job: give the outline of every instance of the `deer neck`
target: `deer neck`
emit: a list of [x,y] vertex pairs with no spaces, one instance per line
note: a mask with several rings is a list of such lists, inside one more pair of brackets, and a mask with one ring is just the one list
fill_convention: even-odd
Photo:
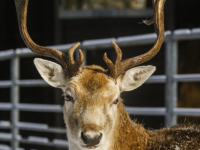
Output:
[[138,124],[137,124],[131,120],[129,116],[122,103],[119,103],[118,110],[118,115],[115,126],[113,130],[112,139],[110,150],[141,150],[146,149],[147,144],[148,134],[142,125]]

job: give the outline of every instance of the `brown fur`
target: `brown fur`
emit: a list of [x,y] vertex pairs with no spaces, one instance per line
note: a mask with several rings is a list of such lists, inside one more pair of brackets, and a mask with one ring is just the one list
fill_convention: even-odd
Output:
[[101,70],[101,68],[96,68],[99,66],[93,66],[91,67],[89,68],[91,69],[86,69],[88,70],[83,73],[85,74],[81,76],[79,80],[79,83],[82,83],[83,89],[85,89],[89,92],[93,92],[92,93],[97,90],[104,90],[104,85],[107,85],[108,84],[108,80],[103,76],[106,76],[98,71],[95,70],[98,70],[96,69]]
[[190,124],[184,125],[186,124],[178,125],[168,128],[166,128],[159,130],[152,131],[144,129],[144,128],[141,124],[137,124],[129,118],[129,117],[126,111],[123,107],[123,104],[120,103],[118,107],[118,112],[120,112],[120,116],[118,118],[117,125],[116,123],[114,134],[115,139],[116,139],[113,144],[114,148],[112,149],[117,150],[200,150],[200,126],[198,125]]
[[113,130],[114,135],[113,135],[115,140],[113,143],[113,149],[116,150],[142,150],[146,149],[147,145],[148,134],[147,133],[141,124],[137,124],[130,119],[128,114],[124,108],[124,107],[121,101],[118,105],[118,112],[119,116],[118,116],[114,131]]
[[[111,144],[110,150],[200,150],[200,126],[191,124],[185,125],[178,125],[170,128],[166,128],[159,130],[152,131],[150,130],[146,130],[142,125],[135,122],[131,120],[123,105],[122,101],[119,97],[120,100],[117,105],[117,118],[115,124],[113,124],[113,120],[109,117],[105,108],[105,103],[111,103],[114,96],[117,91],[113,91],[113,89],[110,89],[110,82],[114,82],[104,74],[96,70],[101,69],[99,70],[106,71],[101,68],[97,66],[92,66],[88,69],[83,69],[81,74],[71,79],[69,83],[71,87],[73,87],[78,98],[73,115],[70,116],[69,112],[65,110],[64,114],[68,113],[70,117],[67,119],[65,114],[65,122],[69,124],[70,131],[74,130],[81,127],[84,131],[91,131],[98,132],[102,128],[108,131],[106,132],[111,132],[111,136],[110,140]],[[106,122],[102,122],[102,127],[96,125],[89,121],[92,120],[83,119],[95,111],[95,108],[101,107],[105,109],[104,113],[106,117]],[[102,93],[105,93],[108,92],[107,96],[102,96]],[[112,127],[113,125],[113,130],[109,131]],[[97,115],[93,117],[96,119]]]
[[85,124],[87,125],[83,125],[83,127],[82,127],[84,132],[99,132],[101,129],[101,127],[94,124]]
[[[90,130],[94,129],[98,131],[100,131],[103,127],[106,132],[110,132],[110,129],[113,125],[113,121],[109,116],[107,110],[106,112],[107,107],[105,105],[106,99],[109,104],[112,100],[118,91],[114,90],[110,93],[110,85],[108,77],[104,74],[99,72],[95,70],[100,68],[103,72],[103,69],[97,66],[92,66],[88,69],[83,69],[81,73],[75,77],[71,78],[68,84],[73,88],[76,94],[76,103],[74,104],[72,112],[67,112],[66,109],[66,104],[65,106],[64,113],[64,117],[67,127],[72,133],[72,134],[76,135],[78,131],[78,129],[86,130]],[[100,107],[103,112],[104,116],[98,116],[98,112],[95,111]],[[95,124],[94,119],[99,120],[103,120],[105,121],[101,121],[100,125],[93,125]],[[91,121],[91,115],[94,115]],[[101,94],[105,92],[105,95]],[[114,81],[113,84],[114,86]]]
[[199,125],[189,124],[187,125],[183,124],[181,125],[177,125],[173,127],[169,128],[165,128],[160,130],[152,131],[149,132],[148,149],[151,150],[163,149],[164,150],[187,150],[199,150],[200,148],[200,127]]

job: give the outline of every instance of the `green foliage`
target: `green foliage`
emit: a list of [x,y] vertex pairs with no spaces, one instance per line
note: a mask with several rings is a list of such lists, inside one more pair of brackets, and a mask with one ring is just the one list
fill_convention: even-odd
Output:
[[61,0],[62,4],[62,7],[69,10],[74,10],[79,9],[77,10],[84,9],[94,9],[111,8],[118,8],[122,9],[127,8],[133,8],[137,9],[144,8],[146,5],[146,0]]

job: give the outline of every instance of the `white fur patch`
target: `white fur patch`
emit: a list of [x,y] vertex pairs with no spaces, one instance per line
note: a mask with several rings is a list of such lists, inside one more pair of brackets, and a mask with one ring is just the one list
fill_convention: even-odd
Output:
[[180,147],[176,146],[175,150],[180,150]]
[[124,75],[122,75],[117,79],[117,83],[121,92],[124,91],[130,91],[135,89],[142,85],[154,72],[157,69],[153,66],[139,66],[141,67],[137,67],[127,70],[129,71],[126,71]]
[[35,60],[34,58],[34,63],[38,71],[44,80],[49,84],[54,87],[61,88],[65,87],[67,80],[67,79],[62,67],[59,65],[53,62],[38,58],[36,58]]

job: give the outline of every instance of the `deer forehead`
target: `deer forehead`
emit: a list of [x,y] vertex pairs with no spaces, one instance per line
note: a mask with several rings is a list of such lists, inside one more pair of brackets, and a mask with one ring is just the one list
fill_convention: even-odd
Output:
[[90,102],[95,101],[100,103],[104,105],[105,101],[110,102],[117,98],[119,95],[119,89],[118,87],[113,80],[109,78],[104,74],[93,70],[89,70],[85,69],[80,75],[73,78],[71,80],[68,85],[74,90],[76,97],[82,100],[83,101]]

